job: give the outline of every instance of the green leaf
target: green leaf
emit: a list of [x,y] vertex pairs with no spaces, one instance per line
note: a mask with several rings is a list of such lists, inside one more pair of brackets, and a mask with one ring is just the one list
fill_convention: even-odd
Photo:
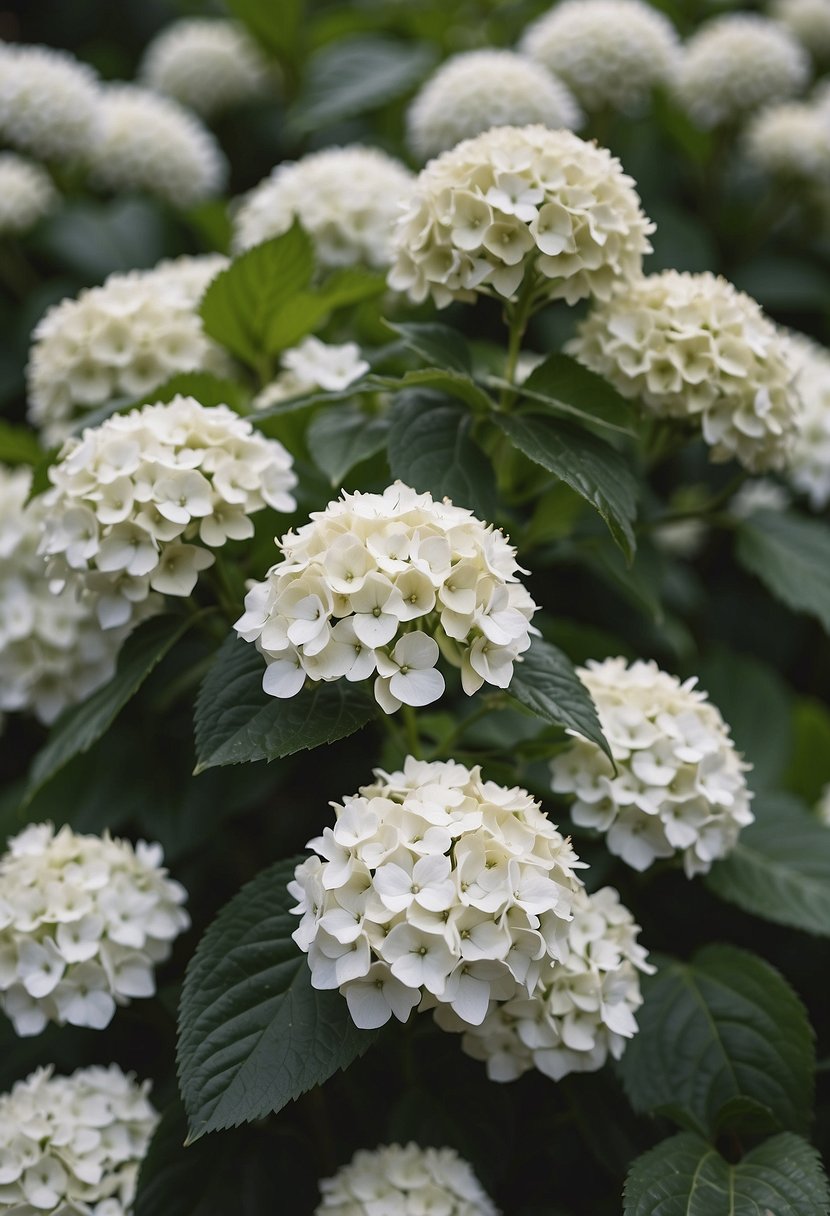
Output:
[[724,1109],[732,1102],[731,1116],[738,1114],[734,1099],[749,1098],[755,1110],[766,1107],[778,1129],[805,1131],[811,1119],[814,1066],[813,1033],[800,1000],[782,976],[759,957],[728,945],[709,945],[686,964],[672,959],[661,960],[657,974],[643,980],[644,1005],[638,1014],[639,1032],[628,1045],[620,1066],[625,1089],[635,1111],[668,1113],[703,1135],[713,1135],[720,1125]]
[[35,432],[24,427],[15,426],[0,418],[0,462],[9,465],[24,464],[34,466],[39,464],[44,456],[44,451],[37,439]]
[[286,889],[300,858],[279,861],[246,885],[222,910],[203,937],[187,969],[180,1006],[178,1055],[180,1087],[188,1118],[191,1142],[208,1132],[240,1125],[274,1112],[352,1062],[367,1049],[377,1034],[355,1028],[344,999],[338,992],[314,990],[307,959],[290,937],[299,921],[289,910],[296,902]]
[[285,700],[268,696],[262,689],[265,661],[254,645],[230,635],[223,643],[200,689],[196,704],[195,725],[197,773],[214,766],[280,758],[346,737],[361,728],[376,715],[377,706],[362,688],[343,680],[309,685],[295,697]]
[[811,806],[817,802],[825,786],[830,784],[830,714],[823,702],[810,698],[800,698],[795,705],[792,721],[793,747],[788,770],[784,780],[785,787]]
[[436,323],[420,323],[394,324],[387,321],[386,326],[399,336],[403,345],[418,355],[428,363],[436,367],[457,372],[468,376],[472,375],[472,356],[465,338],[460,332],[448,326]]
[[510,696],[546,722],[569,728],[600,747],[610,759],[611,752],[601,728],[594,704],[567,656],[556,647],[536,636],[528,650],[514,668],[514,674],[508,689]]
[[227,0],[227,6],[233,14],[243,22],[265,48],[278,57],[284,57],[295,48],[302,22],[304,6],[303,0],[281,0],[277,3],[265,3],[261,0]]
[[781,794],[765,794],[751,803],[756,821],[742,830],[735,846],[727,857],[715,863],[705,880],[708,887],[723,899],[760,918],[823,936],[830,936],[830,830],[794,798]]
[[369,416],[358,408],[343,404],[321,411],[312,419],[307,432],[307,444],[316,464],[328,476],[333,487],[338,487],[344,477],[354,466],[385,448],[389,429],[389,419],[384,416]]
[[384,277],[359,267],[349,267],[336,272],[320,287],[295,294],[279,308],[270,321],[266,341],[267,350],[273,354],[295,345],[304,337],[321,326],[332,312],[340,308],[357,304],[383,293],[385,286]]
[[472,409],[480,413],[489,412],[494,406],[492,398],[468,375],[440,368],[425,368],[408,371],[400,378],[374,375],[366,379],[367,386],[394,392],[410,388],[431,388],[463,401]]
[[637,483],[627,459],[592,433],[570,424],[549,418],[524,415],[499,415],[497,423],[516,447],[532,460],[567,483],[597,510],[607,524],[613,538],[630,562],[636,547],[633,523],[636,515]]
[[694,1134],[682,1133],[665,1141],[636,1160],[625,1183],[624,1216],[827,1216],[830,1189],[816,1150],[799,1136],[785,1133],[773,1137],[749,1152],[736,1164],[729,1163],[707,1142]]
[[519,396],[547,404],[553,411],[575,415],[582,421],[592,422],[617,431],[633,434],[632,407],[605,379],[585,368],[574,359],[559,353],[550,356],[532,372],[519,388]]
[[759,511],[740,523],[737,530],[737,558],[747,570],[758,577],[771,593],[794,611],[810,613],[819,619],[825,630],[830,632],[830,528],[822,521],[802,518],[785,512]]
[[182,1147],[187,1135],[187,1124],[184,1110],[177,1101],[164,1111],[140,1167],[135,1198],[131,1211],[133,1216],[158,1216],[159,1211],[168,1216],[194,1216],[201,1209],[201,1201],[213,1180],[217,1162],[216,1146],[209,1142],[190,1146],[185,1152]]

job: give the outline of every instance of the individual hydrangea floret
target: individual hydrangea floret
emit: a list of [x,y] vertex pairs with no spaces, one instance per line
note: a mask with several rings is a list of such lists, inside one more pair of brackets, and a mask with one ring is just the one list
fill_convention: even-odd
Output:
[[678,68],[676,90],[680,102],[699,126],[708,128],[735,121],[759,107],[789,98],[802,90],[809,79],[809,60],[803,48],[783,25],[753,13],[735,13],[720,16],[703,24],[687,43]]
[[637,870],[645,870],[657,859],[680,854],[688,877],[709,871],[712,862],[726,855],[735,845],[740,829],[753,821],[745,775],[749,767],[735,750],[729,729],[704,692],[695,689],[696,677],[683,682],[658,668],[654,662],[634,661],[629,667],[622,657],[592,662],[577,672],[594,700],[617,770],[597,745],[576,737],[551,763],[552,789],[557,793],[575,795],[570,811],[574,823],[604,832],[609,850]]
[[796,439],[787,470],[788,480],[794,489],[807,497],[811,507],[817,511],[823,510],[830,502],[830,352],[805,336],[790,332],[788,336],[796,371],[796,384],[803,406],[803,418],[801,430]]
[[526,791],[484,781],[478,768],[469,769],[453,761],[428,763],[407,757],[402,772],[375,771],[376,782],[334,806],[337,823],[308,844],[318,853],[299,865],[288,891],[299,900],[294,912],[303,918],[292,937],[308,957],[313,988],[341,990],[357,1027],[378,1028],[393,1016],[405,1022],[416,1005],[448,1007],[465,1026],[480,1025],[493,1003],[533,994],[548,963],[566,956],[564,941],[579,881],[574,870],[581,865],[572,848]]
[[786,340],[751,298],[710,272],[696,274],[667,271],[629,282],[608,301],[595,305],[566,349],[588,368],[609,379],[623,395],[639,399],[658,416],[695,421],[716,462],[735,458],[753,473],[785,467],[800,424],[801,408]]
[[613,888],[606,887],[592,894],[580,891],[575,902],[561,960],[544,966],[537,991],[530,997],[521,995],[503,1004],[494,1004],[479,1027],[462,1027],[455,1018],[437,1012],[436,1019],[448,1030],[464,1030],[462,1048],[468,1055],[485,1062],[490,1080],[508,1083],[534,1067],[556,1082],[572,1072],[593,1072],[603,1067],[609,1056],[619,1060],[629,1039],[638,1031],[635,1014],[642,1002],[638,972],[654,973],[644,948],[637,943],[639,928]]
[[197,116],[172,99],[133,85],[109,85],[101,92],[98,137],[88,151],[87,161],[93,182],[102,188],[114,191],[145,191],[180,209],[190,208],[218,194],[223,187],[227,173],[227,164],[218,143]]
[[298,219],[312,239],[319,264],[329,268],[357,264],[384,269],[391,261],[391,236],[393,225],[412,190],[414,175],[402,164],[376,148],[353,145],[314,152],[297,161],[278,165],[271,174],[244,198],[234,216],[234,248],[242,251],[283,233]]
[[68,826],[56,832],[51,824],[32,825],[9,841],[8,850],[0,859],[0,1006],[21,1036],[38,1035],[49,1022],[102,1029],[110,1023],[117,1005],[126,1005],[133,999],[155,994],[154,967],[169,956],[173,940],[189,926],[189,917],[182,907],[187,892],[163,870],[161,845],[139,842],[135,847],[126,841],[74,833]]
[[227,354],[206,336],[197,307],[210,281],[229,263],[219,254],[166,260],[151,270],[111,274],[102,286],[90,288],[51,307],[35,327],[27,372],[30,422],[41,430],[47,444],[60,443],[70,432],[73,420],[85,410],[97,408],[119,397],[134,398],[147,394],[178,373],[193,371],[227,374],[231,368]]
[[206,408],[192,398],[178,396],[168,403],[157,403],[114,416],[65,443],[49,475],[54,487],[48,494],[49,515],[40,551],[51,559],[47,571],[56,581],[75,578],[99,594],[98,615],[104,628],[121,625],[126,614],[153,591],[172,596],[190,596],[200,572],[215,563],[211,549],[253,536],[252,514],[266,507],[290,513],[296,504],[290,492],[296,483],[291,457],[278,440],[266,438],[224,404]]
[[140,1166],[159,1118],[148,1097],[150,1082],[137,1083],[131,1074],[125,1074],[115,1063],[106,1068],[94,1066],[80,1069],[69,1076],[53,1076],[51,1067],[39,1069],[0,1096],[0,1144],[2,1148],[2,1171],[0,1175],[0,1209],[11,1216],[130,1216]]
[[[57,206],[60,197],[46,169],[12,153],[0,153],[0,237],[22,235],[31,229]],[[2,54],[0,54],[0,74],[2,71]]]
[[393,1144],[370,1151],[361,1150],[331,1178],[320,1180],[321,1202],[315,1211],[315,1216],[378,1216],[408,1213],[441,1216],[498,1216],[498,1210],[487,1196],[469,1165],[451,1148],[422,1148],[413,1142],[403,1146]]
[[185,18],[165,27],[147,47],[141,62],[140,75],[147,86],[173,98],[205,118],[268,95],[272,84],[272,72],[259,47],[241,24],[219,18]]
[[264,409],[284,400],[320,390],[331,392],[343,390],[369,370],[370,365],[362,356],[360,348],[354,341],[338,345],[325,343],[315,337],[307,337],[296,347],[284,351],[281,356],[282,370],[278,377],[264,388],[253,401],[255,409]]
[[7,143],[44,161],[63,163],[80,161],[98,135],[98,111],[101,95],[96,75],[91,68],[67,53],[43,46],[12,45],[0,42],[0,139]]
[[791,502],[791,495],[783,486],[769,478],[755,478],[744,482],[728,502],[729,513],[736,519],[747,519],[760,511],[769,511],[780,512],[787,509]]
[[580,125],[583,115],[568,88],[545,68],[526,57],[507,50],[477,50],[453,56],[437,69],[410,105],[407,115],[408,142],[415,155],[423,161],[451,148],[463,139],[473,137],[493,127],[508,125],[521,126],[538,123],[551,128],[574,128]]
[[752,118],[743,137],[746,159],[767,176],[822,187],[830,186],[830,120],[818,107],[804,103],[790,102],[768,107]]
[[785,25],[810,53],[813,58],[821,62],[830,58],[830,0],[773,0],[770,9],[770,16]]
[[494,128],[438,156],[423,169],[394,233],[395,260],[387,280],[392,288],[406,292],[415,303],[431,297],[440,308],[456,300],[474,301],[476,292],[510,298],[521,289],[539,303],[560,298],[571,304],[591,294],[605,300],[617,282],[641,273],[642,256],[651,249],[647,236],[654,228],[642,212],[634,184],[610,152],[567,131],[536,126]]
[[381,493],[345,493],[278,542],[283,558],[245,596],[245,612],[234,626],[241,637],[256,644],[267,662],[262,685],[267,694],[287,699],[300,692],[306,681],[374,680],[374,696],[385,713],[395,712],[402,705],[423,706],[440,699],[445,687],[444,676],[436,669],[439,653],[460,669],[463,689],[470,696],[486,683],[505,689],[512,678],[514,661],[530,646],[530,619],[536,607],[516,573],[522,573],[505,535],[447,500],[436,502],[428,492],[420,494],[398,481]]
[[530,26],[521,40],[520,50],[562,79],[586,110],[595,111],[607,107],[629,113],[641,110],[655,86],[670,83],[676,68],[678,41],[676,31],[666,16],[651,5],[638,0],[564,0]]

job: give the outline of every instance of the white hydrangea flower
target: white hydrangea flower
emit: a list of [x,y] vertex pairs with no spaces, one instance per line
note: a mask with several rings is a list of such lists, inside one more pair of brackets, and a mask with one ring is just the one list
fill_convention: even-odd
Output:
[[[0,153],[0,237],[21,235],[30,229],[58,205],[59,195],[48,172],[41,167],[13,153]],[[2,75],[2,54],[0,54],[0,75]]]
[[8,851],[0,859],[0,1006],[21,1036],[37,1035],[51,1022],[102,1029],[110,1023],[117,1005],[127,1005],[131,999],[155,994],[154,967],[169,956],[173,941],[191,922],[181,906],[187,898],[185,890],[163,870],[161,845],[139,842],[136,846],[105,836],[78,835],[65,826],[56,833],[51,824],[32,825],[8,842]]
[[306,338],[295,347],[283,352],[281,358],[282,372],[258,394],[253,403],[256,409],[264,409],[281,401],[318,390],[340,391],[364,375],[371,366],[362,356],[360,348],[354,341],[338,345],[326,343],[312,336]]
[[202,296],[210,281],[229,264],[222,255],[203,255],[164,261],[151,270],[111,274],[102,286],[90,288],[51,307],[35,327],[27,372],[30,422],[41,430],[47,444],[60,443],[70,433],[73,420],[85,410],[97,408],[121,396],[138,397],[155,389],[175,374],[188,371],[209,371],[221,376],[230,373],[230,362],[226,353],[206,336],[197,310]]
[[830,827],[830,782],[823,787],[815,808],[815,812],[820,822],[825,826]]
[[825,187],[830,185],[830,118],[816,106],[803,103],[791,102],[767,107],[751,119],[744,135],[744,147],[747,160],[768,176],[794,180]]
[[463,139],[473,137],[493,127],[508,125],[521,126],[538,123],[551,128],[578,128],[583,117],[570,91],[557,77],[528,58],[510,51],[486,49],[458,54],[443,63],[424,85],[411,104],[407,113],[408,142],[415,155],[423,161],[453,147]]
[[608,301],[595,305],[566,349],[587,367],[608,379],[625,396],[639,398],[652,412],[665,417],[699,420],[704,441],[712,448],[712,460],[721,461],[735,458],[753,472],[785,467],[799,427],[801,410],[786,340],[751,298],[710,272],[695,274],[670,270],[629,282]]
[[499,1082],[510,1082],[534,1067],[556,1082],[572,1072],[593,1072],[603,1067],[609,1056],[619,1060],[629,1039],[638,1031],[635,1013],[642,1003],[638,971],[653,973],[655,968],[646,962],[647,952],[636,941],[640,929],[614,889],[607,886],[593,894],[578,892],[561,960],[544,966],[537,991],[530,997],[523,994],[503,1004],[494,1003],[480,1026],[464,1028],[451,1014],[448,1018],[443,1010],[436,1011],[436,1019],[447,1030],[464,1030],[462,1048],[467,1054],[486,1063],[489,1079]]
[[567,131],[536,126],[494,128],[440,155],[423,169],[394,234],[395,260],[388,277],[389,285],[419,303],[431,296],[440,308],[456,300],[474,301],[476,292],[511,298],[519,289],[532,291],[539,302],[562,298],[570,305],[590,294],[606,299],[617,282],[640,273],[643,255],[652,249],[646,235],[654,228],[642,212],[634,184],[610,152]]
[[80,1069],[69,1076],[53,1076],[51,1067],[39,1069],[0,1096],[0,1209],[9,1216],[130,1216],[139,1168],[160,1118],[148,1098],[150,1082],[138,1083],[113,1063],[107,1068],[96,1066]]
[[45,161],[74,162],[81,160],[97,137],[101,94],[96,75],[91,68],[67,53],[43,46],[14,45],[0,42],[0,139]]
[[498,1211],[484,1191],[471,1168],[452,1148],[422,1148],[413,1142],[403,1146],[393,1144],[370,1151],[361,1150],[331,1178],[320,1180],[321,1202],[315,1211],[315,1216],[401,1216],[405,1213],[441,1216],[499,1216]]
[[678,39],[675,29],[664,14],[641,0],[564,0],[532,24],[519,43],[523,52],[561,78],[588,112],[608,107],[630,113],[641,110],[655,86],[670,83],[676,70]]
[[785,25],[810,53],[816,59],[820,61],[830,58],[830,0],[773,0],[770,9],[770,16]]
[[286,232],[297,219],[314,242],[317,259],[325,267],[339,267],[358,263],[381,269],[389,265],[392,227],[413,188],[414,175],[401,163],[376,148],[351,145],[311,153],[296,162],[283,163],[242,199],[233,221],[234,249],[244,250]]
[[170,98],[133,85],[108,85],[101,92],[99,102],[99,124],[97,137],[87,151],[86,159],[93,181],[102,188],[117,191],[147,191],[177,208],[186,209],[219,194],[227,176],[226,159],[214,137],[195,115]]
[[785,488],[769,478],[756,478],[745,482],[731,498],[728,505],[729,512],[735,519],[746,519],[760,511],[783,511],[790,505],[791,497]]
[[48,572],[56,581],[73,577],[99,594],[98,616],[104,628],[119,626],[128,613],[152,591],[173,596],[190,596],[200,572],[214,564],[213,548],[254,535],[250,515],[268,506],[285,513],[297,505],[290,491],[296,483],[291,457],[280,442],[257,433],[250,422],[223,405],[203,407],[194,398],[178,396],[168,403],[151,404],[108,419],[97,428],[86,428],[80,437],[67,440],[49,474],[54,487],[45,495],[49,510],[40,551],[49,558]]
[[299,900],[294,912],[303,918],[292,938],[308,956],[313,988],[341,990],[353,1021],[361,1028],[380,1027],[393,1016],[405,1022],[415,1007],[447,1006],[465,1026],[480,1025],[493,1002],[533,995],[548,962],[565,956],[564,938],[579,882],[574,870],[581,866],[571,846],[526,791],[482,780],[479,768],[469,769],[452,761],[430,763],[407,757],[402,772],[374,771],[377,781],[335,806],[336,824],[308,843],[317,853],[298,866],[288,891]]
[[265,57],[243,25],[219,18],[196,18],[181,19],[164,28],[146,48],[140,66],[140,75],[147,86],[169,96],[206,118],[269,94],[273,75]]
[[809,60],[804,50],[785,26],[754,13],[742,12],[720,16],[704,23],[688,41],[678,67],[676,86],[678,99],[695,122],[702,127],[712,127],[737,120],[760,106],[777,102],[797,94],[806,86],[810,73]]
[[811,507],[817,511],[823,510],[830,501],[830,352],[805,336],[790,331],[788,335],[797,373],[796,383],[803,405],[803,419],[801,431],[796,439],[787,469],[788,480],[795,490],[807,496]]
[[269,695],[285,698],[298,694],[307,680],[374,680],[374,696],[385,713],[395,712],[401,705],[424,706],[440,698],[446,684],[436,665],[440,653],[461,670],[463,690],[472,696],[485,682],[506,689],[512,677],[514,661],[530,646],[530,620],[536,606],[518,578],[515,552],[502,532],[479,521],[467,510],[416,492],[398,481],[382,493],[345,493],[278,542],[283,558],[245,596],[245,612],[234,626],[241,638],[255,643],[267,662],[262,686]]
[[754,820],[744,774],[750,768],[737,753],[725,722],[704,693],[694,688],[696,677],[683,682],[659,669],[654,662],[635,661],[628,667],[624,658],[611,658],[577,670],[595,703],[604,734],[610,745],[617,771],[597,745],[577,738],[551,762],[553,792],[575,795],[570,814],[576,824],[605,832],[608,849],[638,871],[646,870],[656,859],[681,854],[687,876],[708,872],[713,861],[726,855],[734,846],[741,828]]

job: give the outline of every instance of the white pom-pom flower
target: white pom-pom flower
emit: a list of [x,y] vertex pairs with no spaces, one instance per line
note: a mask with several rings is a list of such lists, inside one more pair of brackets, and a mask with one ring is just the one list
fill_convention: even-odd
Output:
[[804,89],[809,77],[809,60],[803,48],[785,26],[753,13],[737,13],[720,16],[703,24],[687,43],[678,68],[676,86],[678,99],[695,122],[702,127],[713,127],[734,121],[761,106],[787,99]]
[[767,107],[752,118],[743,137],[746,159],[767,176],[826,187],[830,184],[830,118],[816,106],[794,102],[789,102]]
[[483,781],[478,768],[470,769],[454,762],[426,762],[407,757],[403,771],[388,774],[376,769],[376,781],[335,807],[336,824],[308,844],[318,853],[299,865],[288,891],[299,900],[294,912],[303,918],[292,937],[308,956],[312,987],[341,990],[353,1020],[361,1029],[382,1026],[393,1016],[405,1022],[416,1005],[448,1007],[467,1026],[481,1024],[493,1002],[534,994],[548,960],[563,957],[563,942],[579,882],[574,871],[580,864],[571,846],[526,791]]
[[796,439],[787,470],[788,480],[794,489],[807,496],[811,507],[817,511],[823,510],[830,501],[830,352],[802,335],[789,332],[789,338],[797,376],[796,385],[803,404],[803,419],[801,431]]
[[653,87],[669,83],[676,68],[678,38],[673,26],[664,14],[641,0],[564,0],[530,26],[521,40],[521,50],[563,80],[586,110],[593,111],[607,107],[635,114],[647,102]]
[[566,349],[588,368],[607,378],[626,397],[637,397],[658,416],[697,421],[715,462],[735,458],[753,472],[785,467],[800,424],[801,408],[786,340],[751,298],[711,273],[693,274],[671,270],[629,282],[608,301],[595,305]]
[[89,149],[86,159],[93,182],[102,188],[118,192],[145,191],[180,209],[190,208],[219,193],[226,179],[227,165],[221,149],[213,136],[196,116],[172,99],[134,85],[108,85],[100,94],[97,137]]
[[773,0],[770,9],[770,16],[785,25],[810,53],[815,60],[824,61],[830,58],[830,0]]
[[397,1216],[404,1213],[444,1216],[498,1216],[498,1211],[484,1191],[469,1165],[451,1148],[422,1148],[413,1142],[403,1146],[394,1144],[371,1150],[361,1150],[331,1178],[320,1180],[321,1201],[314,1216]]
[[508,1083],[534,1067],[556,1082],[569,1073],[598,1071],[610,1057],[619,1060],[629,1039],[638,1031],[635,1014],[642,1003],[638,971],[653,973],[645,949],[636,942],[639,928],[613,888],[607,887],[589,895],[582,889],[575,901],[561,960],[545,964],[537,990],[531,997],[521,995],[503,1004],[494,1004],[479,1027],[462,1027],[458,1020],[437,1010],[436,1019],[445,1029],[465,1031],[461,1046],[468,1055],[485,1062],[490,1080]]
[[263,437],[244,419],[222,404],[207,409],[192,398],[177,396],[170,402],[149,405],[111,418],[65,443],[58,461],[48,472],[54,488],[45,495],[50,509],[40,551],[51,559],[47,570],[53,579],[75,579],[99,593],[99,619],[105,628],[121,625],[123,615],[153,591],[174,596],[190,596],[201,572],[216,561],[210,549],[254,535],[250,515],[266,506],[286,513],[296,506],[290,491],[296,483],[291,457],[279,441]]
[[0,859],[0,1007],[11,1020],[19,1036],[38,1035],[49,1022],[102,1029],[110,1023],[117,1005],[126,1005],[132,999],[155,994],[154,967],[169,956],[173,940],[189,926],[189,917],[182,907],[187,892],[162,869],[162,846],[77,834],[64,826],[56,834],[51,824],[32,825],[9,841],[8,851]]
[[408,142],[415,155],[423,161],[491,128],[504,125],[521,126],[538,123],[551,128],[574,128],[580,125],[582,115],[568,88],[545,68],[526,57],[507,50],[477,50],[456,55],[445,62],[424,85],[409,107],[407,115]]
[[485,682],[506,689],[512,677],[514,661],[530,646],[530,620],[536,606],[517,576],[515,553],[502,532],[476,519],[470,511],[419,493],[397,481],[382,493],[345,493],[278,542],[283,557],[245,597],[245,612],[234,626],[240,637],[256,644],[267,662],[262,684],[267,694],[285,699],[298,694],[307,680],[374,680],[374,697],[387,714],[403,705],[423,706],[440,699],[446,684],[436,666],[440,653],[461,670],[463,690],[472,696]]
[[646,870],[656,859],[681,854],[687,877],[705,872],[735,846],[740,829],[753,821],[745,775],[749,767],[737,752],[721,714],[695,686],[696,677],[682,682],[650,662],[613,659],[591,663],[577,672],[595,702],[602,728],[611,748],[617,771],[597,745],[576,737],[551,763],[553,792],[576,796],[569,812],[575,823],[604,832],[609,850],[637,870]]
[[642,212],[634,184],[610,152],[567,131],[537,126],[495,128],[460,144],[430,162],[422,171],[394,233],[395,260],[388,277],[390,286],[420,303],[430,295],[440,308],[456,300],[474,301],[476,292],[510,298],[521,289],[539,303],[560,298],[571,304],[591,294],[606,299],[617,282],[640,273],[643,255],[651,249],[647,236],[654,228]]
[[[57,206],[59,197],[49,174],[42,167],[12,153],[0,153],[0,237],[21,235],[28,231]],[[2,73],[2,55],[0,55],[0,73]]]
[[64,299],[49,309],[35,328],[27,373],[30,422],[42,430],[46,443],[59,443],[69,434],[73,420],[85,410],[95,409],[119,397],[138,397],[152,391],[178,372],[206,371],[221,375],[230,372],[228,355],[205,335],[198,309],[200,299],[211,280],[229,263],[220,255],[205,255],[162,262],[151,270],[111,274],[102,286],[84,290],[75,298]]
[[96,75],[90,68],[67,53],[43,46],[17,46],[0,43],[0,137],[5,142],[42,160],[64,163],[80,161],[98,136],[98,111],[101,95]]
[[338,345],[325,343],[315,337],[307,337],[297,346],[283,352],[280,360],[283,371],[258,394],[253,403],[256,409],[264,409],[283,400],[319,390],[331,392],[343,390],[369,370],[370,365],[362,356],[359,346],[353,342]]
[[169,96],[206,118],[267,95],[272,82],[272,74],[266,59],[245,28],[237,23],[219,18],[185,18],[165,27],[146,48],[140,67],[140,75],[147,86]]
[[138,1173],[159,1118],[148,1097],[150,1082],[139,1083],[113,1063],[108,1067],[86,1067],[68,1076],[53,1076],[51,1067],[37,1070],[0,1097],[0,1145],[2,1149],[0,1208],[10,1216],[130,1216]]

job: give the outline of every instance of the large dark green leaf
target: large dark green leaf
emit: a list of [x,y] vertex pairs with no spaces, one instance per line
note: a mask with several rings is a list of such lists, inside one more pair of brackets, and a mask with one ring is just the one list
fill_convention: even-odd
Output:
[[389,328],[398,335],[403,345],[415,353],[427,363],[433,366],[467,375],[472,374],[472,356],[464,335],[448,326],[437,323],[400,323],[394,324],[386,322]]
[[618,431],[633,433],[632,406],[602,377],[590,371],[568,356],[557,353],[550,356],[531,373],[518,390],[519,396],[543,403],[556,412],[575,415],[581,419]]
[[809,613],[818,618],[826,631],[830,632],[830,528],[822,521],[801,518],[790,513],[763,511],[754,514],[740,524],[737,530],[737,557],[744,567],[759,578],[773,595],[795,611]]
[[595,707],[587,690],[578,677],[571,662],[561,650],[538,637],[533,640],[530,648],[515,665],[514,672],[508,691],[513,698],[546,722],[572,729],[590,741],[595,743],[610,757],[610,749],[602,731]]
[[317,413],[308,427],[307,436],[308,447],[316,464],[330,479],[332,486],[336,487],[340,485],[344,476],[357,464],[385,448],[389,429],[389,419],[384,416],[370,416],[356,407],[343,404]]

